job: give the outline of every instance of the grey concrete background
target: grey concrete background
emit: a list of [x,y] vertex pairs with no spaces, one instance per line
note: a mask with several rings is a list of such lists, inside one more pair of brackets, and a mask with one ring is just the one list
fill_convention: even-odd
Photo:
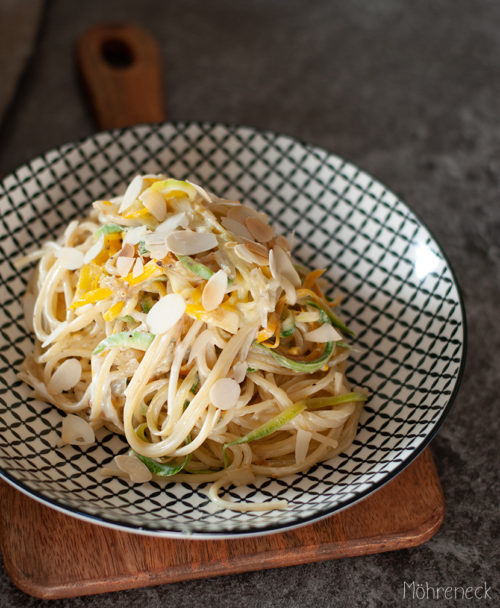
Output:
[[233,2],[229,0],[141,0],[52,0],[47,6],[36,51],[0,131],[0,172],[5,172],[49,148],[91,133],[94,127],[80,90],[74,66],[74,39],[88,27],[99,22],[132,21],[150,29],[161,42],[169,118],[176,119],[219,120],[276,130],[325,147],[373,174],[410,204],[439,240],[454,267],[465,298],[469,328],[469,354],[465,377],[454,407],[432,445],[448,506],[444,524],[435,537],[421,547],[397,552],[169,585],[92,597],[46,602],[29,597],[14,587],[0,567],[0,607],[145,607],[201,605],[214,607],[383,606],[461,605],[469,602],[403,600],[403,582],[448,586],[491,586],[492,601],[476,600],[479,605],[500,605],[498,504],[500,339],[500,4],[494,0],[349,0],[260,0]]

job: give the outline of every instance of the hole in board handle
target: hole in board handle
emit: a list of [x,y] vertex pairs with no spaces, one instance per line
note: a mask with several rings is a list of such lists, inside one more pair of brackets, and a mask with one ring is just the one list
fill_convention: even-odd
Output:
[[134,56],[132,50],[128,44],[119,38],[111,38],[104,41],[101,45],[101,54],[106,63],[111,67],[118,69],[124,69],[130,67],[134,61]]

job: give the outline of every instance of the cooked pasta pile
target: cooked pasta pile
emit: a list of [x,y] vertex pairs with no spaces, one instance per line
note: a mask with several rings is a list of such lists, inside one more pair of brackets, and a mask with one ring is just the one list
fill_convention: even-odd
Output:
[[23,263],[40,260],[25,297],[25,315],[36,336],[35,352],[26,358],[21,375],[38,396],[68,414],[63,421],[62,443],[86,445],[95,441],[94,431],[103,426],[124,435],[129,446],[129,453],[117,455],[103,474],[122,476],[139,483],[162,477],[196,483],[211,482],[209,495],[220,507],[243,511],[285,508],[287,502],[279,500],[261,503],[227,501],[220,495],[222,486],[250,484],[257,475],[280,477],[302,471],[345,450],[353,441],[366,393],[351,390],[344,374],[351,332],[332,311],[341,300],[330,301],[322,292],[322,270],[309,271],[292,262],[288,241],[274,232],[265,214],[235,201],[224,200],[191,183],[154,175],[135,176],[123,196],[94,202],[88,219],[70,222],[61,239],[22,259]]

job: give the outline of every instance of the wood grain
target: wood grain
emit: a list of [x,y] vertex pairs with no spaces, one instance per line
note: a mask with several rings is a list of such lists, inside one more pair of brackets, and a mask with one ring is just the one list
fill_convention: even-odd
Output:
[[444,499],[432,456],[428,448],[420,457],[395,479],[361,502],[335,515],[306,526],[282,533],[250,538],[212,541],[157,538],[117,531],[78,520],[42,505],[4,483],[0,483],[0,544],[6,569],[15,584],[28,594],[43,598],[57,598],[99,593],[253,570],[263,569],[394,550],[417,545],[429,539],[440,528],[444,515]]
[[108,129],[152,122],[161,122],[165,120],[165,114],[162,84],[162,75],[159,50],[155,41],[145,30],[130,24],[97,26],[85,32],[77,42],[77,62],[85,89],[99,129]]

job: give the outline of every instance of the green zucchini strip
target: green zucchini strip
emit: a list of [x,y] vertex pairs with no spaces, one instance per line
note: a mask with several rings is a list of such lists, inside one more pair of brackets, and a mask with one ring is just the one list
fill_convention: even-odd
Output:
[[153,341],[155,336],[154,334],[148,332],[133,331],[129,332],[119,332],[111,335],[102,340],[96,347],[91,354],[96,355],[112,348],[134,348],[140,350],[147,350]]
[[257,440],[273,433],[290,421],[307,408],[303,402],[297,402],[288,407],[278,414],[260,426],[244,436],[229,442],[223,444],[222,453],[223,451],[224,467],[226,468],[228,464],[227,448],[236,445],[247,443],[251,441]]
[[326,342],[323,353],[316,359],[309,361],[302,361],[289,358],[271,349],[260,343],[254,342],[254,346],[266,351],[269,354],[282,366],[295,371],[312,373],[322,368],[325,363],[329,360],[334,350],[334,342]]
[[142,455],[136,452],[134,452],[138,459],[142,461],[153,474],[159,476],[166,477],[174,475],[180,472],[184,468],[191,458],[191,453],[186,455],[185,459],[180,463],[171,464],[169,463],[161,463],[148,457]]
[[313,300],[314,299],[309,298],[305,303],[323,312],[324,316],[325,314],[327,318],[326,320],[323,315],[321,315],[322,321],[326,322],[327,319],[333,326],[350,335],[354,337],[354,332],[347,327],[332,311],[327,308],[322,306]]
[[208,280],[215,273],[203,264],[195,261],[191,256],[183,255],[177,256],[179,260],[188,270],[197,275],[203,279]]
[[306,399],[298,403],[304,403],[308,410],[315,410],[334,406],[354,402],[362,402],[366,401],[368,397],[365,394],[356,392],[349,392],[341,395],[322,397],[315,397]]

